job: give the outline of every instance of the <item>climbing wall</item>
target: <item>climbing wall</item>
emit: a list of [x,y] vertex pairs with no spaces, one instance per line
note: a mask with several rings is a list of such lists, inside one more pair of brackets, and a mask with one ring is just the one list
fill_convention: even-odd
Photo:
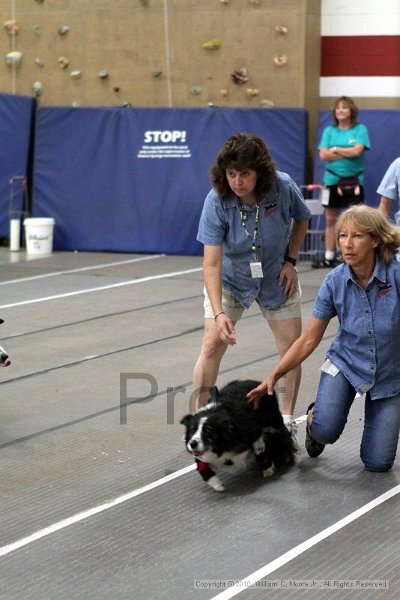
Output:
[[320,0],[172,0],[41,0],[3,0],[0,5],[0,16],[4,24],[0,36],[4,60],[0,70],[0,92],[36,96],[41,105],[105,106],[128,105],[146,107],[204,107],[210,103],[230,107],[251,107],[268,106],[313,108],[318,99],[320,40]]

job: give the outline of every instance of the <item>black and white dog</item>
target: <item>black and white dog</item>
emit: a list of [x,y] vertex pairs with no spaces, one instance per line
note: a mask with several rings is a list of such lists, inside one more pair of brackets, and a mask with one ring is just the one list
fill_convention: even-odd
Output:
[[222,468],[228,469],[243,468],[246,464],[248,458],[253,454],[264,477],[272,475],[277,467],[294,464],[294,450],[290,432],[285,427],[275,394],[263,396],[256,411],[246,398],[246,394],[252,389],[258,386],[260,382],[251,380],[234,380],[220,390],[213,388],[209,402],[195,413],[184,416],[180,421],[186,428],[184,439],[186,447],[196,461],[197,469],[204,480],[216,491],[224,491],[224,485],[216,473]]

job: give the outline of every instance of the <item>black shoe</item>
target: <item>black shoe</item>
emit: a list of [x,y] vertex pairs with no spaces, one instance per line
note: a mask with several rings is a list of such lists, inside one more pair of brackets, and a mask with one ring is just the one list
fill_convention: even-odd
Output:
[[336,259],[330,260],[331,259],[322,258],[312,262],[311,266],[313,269],[326,268],[332,268],[336,267],[339,263]]
[[[308,425],[306,421],[306,433],[305,446],[306,450],[310,457],[315,458],[319,456],[323,451],[326,445],[313,439],[309,433]],[[309,411],[313,408],[315,403],[313,403],[308,407],[306,415],[308,415]]]

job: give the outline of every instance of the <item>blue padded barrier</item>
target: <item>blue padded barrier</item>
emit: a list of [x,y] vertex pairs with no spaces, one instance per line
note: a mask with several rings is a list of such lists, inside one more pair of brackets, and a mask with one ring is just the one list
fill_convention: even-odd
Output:
[[[376,192],[380,182],[391,162],[400,155],[400,110],[386,110],[364,109],[359,111],[359,121],[365,125],[368,129],[371,145],[371,149],[367,151],[365,155],[364,173],[365,203],[375,208],[379,203],[380,197]],[[323,129],[327,126],[333,124],[331,111],[320,111],[319,116],[315,159],[314,182],[321,184],[325,165],[320,159],[318,148]],[[399,209],[393,206],[393,212]]]
[[43,107],[38,110],[36,126],[33,201],[33,216],[49,216],[55,219],[54,248],[60,250],[110,251],[179,254],[200,254],[203,248],[196,240],[198,222],[204,199],[210,188],[209,170],[219,148],[230,135],[238,131],[250,131],[259,135],[267,142],[278,168],[289,173],[299,185],[305,181],[308,114],[304,109],[226,109],[215,107],[192,109],[82,108]]
[[[36,103],[35,99],[28,97],[4,94],[0,94],[0,237],[9,237],[9,214],[10,188],[9,182],[12,177],[19,176],[27,177],[30,162],[31,138],[33,131],[34,112]],[[15,186],[15,192],[14,205],[17,210],[22,209],[23,199],[21,186]]]

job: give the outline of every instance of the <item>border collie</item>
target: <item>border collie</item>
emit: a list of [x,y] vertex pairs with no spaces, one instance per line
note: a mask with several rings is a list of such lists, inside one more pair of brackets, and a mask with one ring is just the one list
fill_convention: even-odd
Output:
[[180,422],[186,428],[184,437],[186,448],[194,457],[199,475],[217,492],[225,491],[224,484],[216,474],[221,468],[235,470],[245,468],[247,459],[254,455],[258,466],[265,478],[271,475],[281,466],[294,464],[294,449],[290,433],[285,426],[280,412],[276,395],[264,395],[256,411],[246,398],[246,394],[261,382],[251,380],[234,380],[220,390],[213,388],[208,403],[194,414],[189,414],[183,417]]

